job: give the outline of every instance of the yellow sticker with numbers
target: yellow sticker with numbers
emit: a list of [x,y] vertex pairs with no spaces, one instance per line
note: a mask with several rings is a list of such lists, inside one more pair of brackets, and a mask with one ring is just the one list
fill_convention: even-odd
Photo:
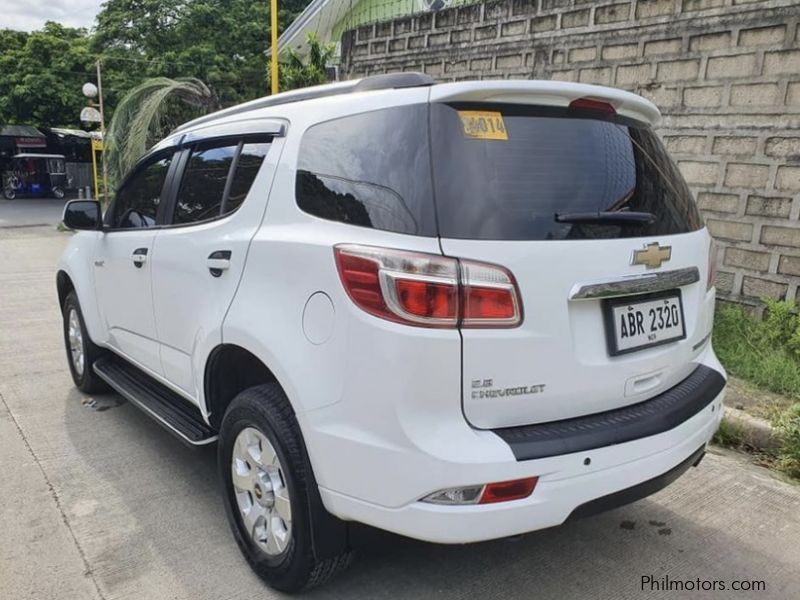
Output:
[[497,140],[508,140],[508,134],[504,123],[502,113],[495,111],[458,111],[464,133],[466,137],[478,139]]

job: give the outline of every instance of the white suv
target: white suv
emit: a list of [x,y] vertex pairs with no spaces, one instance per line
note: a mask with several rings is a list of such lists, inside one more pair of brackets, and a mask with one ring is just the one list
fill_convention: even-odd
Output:
[[685,183],[652,128],[659,110],[640,96],[604,87],[540,81],[481,81],[435,85],[424,75],[405,73],[328,85],[257,100],[187,123],[153,148],[125,180],[102,219],[97,203],[76,200],[66,207],[64,223],[77,230],[58,267],[57,283],[70,368],[77,387],[88,393],[110,386],[191,445],[216,442],[227,511],[238,545],[255,571],[276,588],[292,591],[318,583],[346,564],[358,523],[441,544],[474,542],[537,530],[641,498],[663,487],[699,461],[722,417],[725,374],[710,345],[715,299],[712,242]]

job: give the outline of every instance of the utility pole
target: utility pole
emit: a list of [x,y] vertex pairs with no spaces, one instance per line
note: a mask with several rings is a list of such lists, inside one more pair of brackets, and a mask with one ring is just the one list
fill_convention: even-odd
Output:
[[271,0],[271,94],[277,94],[279,89],[278,82],[278,7],[277,0]]
[[103,187],[104,194],[103,201],[106,205],[109,201],[107,174],[106,145],[106,134],[104,118],[103,96],[101,74],[101,60],[98,58],[96,62],[97,83],[98,91],[98,98],[100,118],[100,128],[103,142],[102,163]]

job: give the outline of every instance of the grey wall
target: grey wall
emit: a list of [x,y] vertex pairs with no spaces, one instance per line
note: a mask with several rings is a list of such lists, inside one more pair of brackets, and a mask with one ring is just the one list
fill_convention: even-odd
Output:
[[638,92],[654,101],[665,115],[658,129],[696,194],[710,230],[718,241],[718,292],[721,297],[754,304],[762,296],[800,299],[800,27],[800,2],[793,0],[635,0],[608,3],[588,0],[507,0],[470,5],[366,26],[343,34],[341,72],[344,78],[404,70],[424,71],[441,81],[500,78],[532,78],[565,80],[610,85]]

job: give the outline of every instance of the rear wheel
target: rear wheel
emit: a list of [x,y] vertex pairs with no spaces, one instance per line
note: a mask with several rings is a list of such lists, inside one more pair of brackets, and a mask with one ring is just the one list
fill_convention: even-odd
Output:
[[275,384],[266,384],[243,391],[232,402],[223,418],[218,449],[219,468],[224,488],[225,509],[238,545],[253,570],[272,587],[287,592],[294,592],[321,584],[347,566],[351,560],[349,553],[321,560],[316,558],[313,551],[311,513],[308,509],[310,486],[317,485],[308,467],[304,445],[295,416],[281,388]]
[[106,383],[96,375],[92,367],[95,361],[106,352],[90,340],[76,294],[73,290],[66,297],[63,309],[63,332],[70,373],[77,388],[86,393],[96,393],[105,391],[109,389]]
[[16,190],[10,187],[8,187],[3,189],[3,195],[6,199],[10,200],[14,200],[16,197]]
[[62,199],[65,197],[65,193],[63,189],[59,187],[53,187],[52,190],[53,196],[57,199]]

